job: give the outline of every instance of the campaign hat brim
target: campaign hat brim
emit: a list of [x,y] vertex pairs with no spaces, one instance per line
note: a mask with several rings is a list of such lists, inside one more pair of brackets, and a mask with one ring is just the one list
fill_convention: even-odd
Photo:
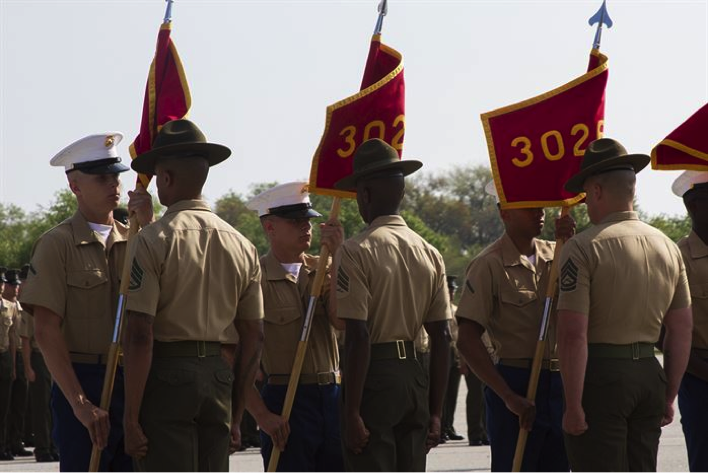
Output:
[[627,154],[609,158],[582,169],[565,183],[564,188],[567,191],[573,193],[584,193],[583,186],[586,180],[593,175],[598,174],[606,170],[611,170],[615,168],[621,169],[623,165],[630,165],[636,174],[646,167],[650,162],[651,159],[649,155],[639,154]]
[[147,152],[140,155],[131,161],[131,168],[135,171],[142,174],[155,174],[155,165],[160,158],[175,158],[193,156],[200,156],[207,160],[210,167],[222,162],[228,158],[231,154],[231,150],[225,146],[213,143],[197,142],[192,143],[182,143],[164,146]]
[[354,191],[356,188],[357,181],[375,174],[391,170],[400,170],[405,177],[419,170],[424,164],[420,161],[411,159],[387,162],[380,165],[374,166],[352,174],[351,175],[341,179],[334,184],[335,189],[347,191]]

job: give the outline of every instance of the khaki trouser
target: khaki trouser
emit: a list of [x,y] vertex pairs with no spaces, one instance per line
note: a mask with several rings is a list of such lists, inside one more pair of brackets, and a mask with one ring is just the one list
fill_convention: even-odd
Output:
[[656,471],[658,446],[661,432],[660,423],[664,412],[665,394],[667,383],[664,371],[655,357],[636,359],[589,358],[585,378],[582,402],[589,430],[579,436],[564,435],[568,458],[572,471]]
[[[346,471],[426,471],[426,452],[425,443],[428,431],[429,418],[427,377],[418,361],[412,357],[404,360],[394,359],[371,361],[364,387],[360,409],[360,413],[365,425],[370,432],[369,443],[358,456],[343,446],[345,466]],[[344,420],[341,425],[344,433],[345,424]]]
[[233,372],[221,356],[196,357],[154,357],[144,394],[141,408],[140,423],[149,442],[147,456],[136,462],[136,469],[142,471],[228,471],[230,438],[232,385],[234,380]]

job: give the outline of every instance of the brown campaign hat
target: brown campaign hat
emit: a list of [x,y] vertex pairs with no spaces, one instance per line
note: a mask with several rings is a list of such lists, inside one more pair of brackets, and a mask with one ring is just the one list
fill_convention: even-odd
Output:
[[590,143],[585,152],[583,160],[579,172],[570,178],[564,185],[565,190],[574,193],[579,193],[583,192],[583,184],[587,178],[600,173],[615,170],[625,169],[632,170],[637,173],[647,166],[650,161],[650,156],[642,154],[628,154],[625,148],[618,141],[608,138],[601,138]]
[[136,157],[131,163],[131,168],[137,172],[145,174],[154,174],[155,162],[160,158],[170,158],[177,159],[188,156],[197,155],[205,158],[211,166],[220,163],[230,156],[231,150],[225,146],[208,142],[205,136],[195,124],[185,119],[168,121],[158,133],[153,142],[152,149]]
[[334,185],[335,189],[350,191],[355,190],[357,181],[372,174],[390,170],[400,170],[404,176],[411,174],[421,168],[423,164],[419,161],[415,160],[401,160],[396,150],[381,139],[371,139],[364,142],[356,151],[353,160],[353,172],[351,175],[339,180]]

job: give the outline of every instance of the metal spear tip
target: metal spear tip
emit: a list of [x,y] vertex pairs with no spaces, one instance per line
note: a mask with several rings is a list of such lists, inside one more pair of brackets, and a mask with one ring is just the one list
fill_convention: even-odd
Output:
[[613,22],[608,13],[606,5],[606,0],[603,0],[602,4],[598,11],[588,20],[589,25],[593,26],[595,24],[605,24],[609,28],[613,27]]
[[381,0],[378,6],[377,11],[379,12],[380,16],[386,16],[388,12],[387,0]]

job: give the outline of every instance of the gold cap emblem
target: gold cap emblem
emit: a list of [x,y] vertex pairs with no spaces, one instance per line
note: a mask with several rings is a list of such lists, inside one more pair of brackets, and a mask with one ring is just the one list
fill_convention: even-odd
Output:
[[114,143],[114,136],[112,135],[110,135],[106,137],[105,142],[104,144],[106,148],[110,148]]

